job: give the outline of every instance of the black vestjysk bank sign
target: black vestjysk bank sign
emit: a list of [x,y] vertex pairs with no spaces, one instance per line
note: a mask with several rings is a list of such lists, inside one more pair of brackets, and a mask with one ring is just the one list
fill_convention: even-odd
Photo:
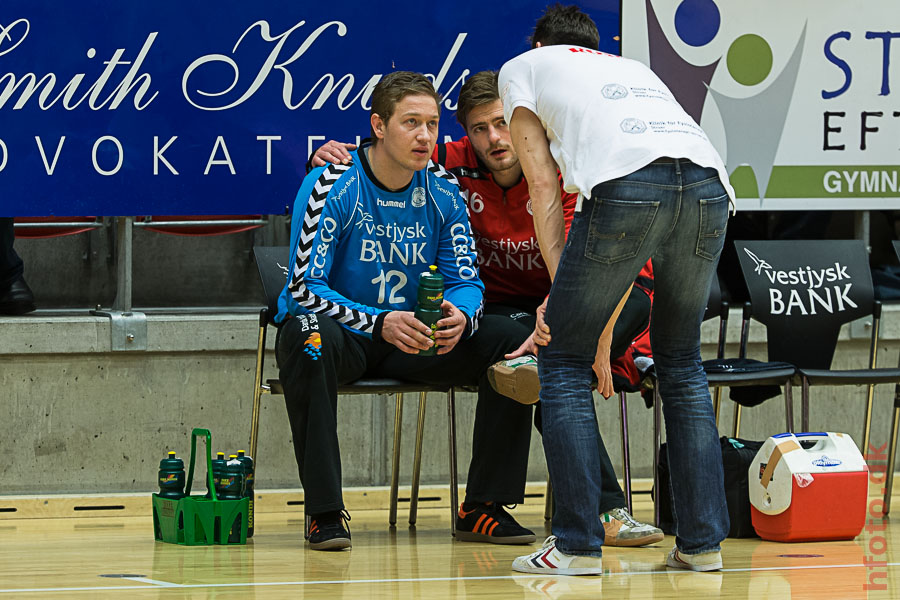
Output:
[[[409,0],[386,3],[357,1],[330,4],[276,0],[250,5],[240,2],[132,3],[97,0],[41,3],[7,0],[0,7],[0,216],[283,213],[302,180],[309,151],[330,137],[352,141],[367,135],[371,91],[381,76],[395,70],[414,70],[427,74],[443,98],[441,136],[458,137],[463,133],[453,120],[460,85],[475,71],[499,68],[504,61],[528,48],[526,38],[546,2],[423,4]],[[601,49],[617,51],[618,2],[605,0],[589,11],[601,27]]]
[[[867,253],[862,242],[858,240],[798,241],[736,241],[735,245],[753,306],[753,315],[767,326],[769,359],[789,361],[802,367],[827,368],[834,350],[833,343],[842,324],[872,313],[873,292]],[[797,364],[798,359],[806,364]]]

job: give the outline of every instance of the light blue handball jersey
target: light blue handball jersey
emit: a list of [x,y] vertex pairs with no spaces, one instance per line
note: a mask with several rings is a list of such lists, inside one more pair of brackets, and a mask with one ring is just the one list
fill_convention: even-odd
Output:
[[378,315],[386,311],[414,309],[419,275],[434,263],[444,278],[446,299],[468,316],[474,333],[481,314],[484,287],[478,275],[476,251],[465,204],[453,175],[434,163],[415,173],[409,185],[401,191],[389,191],[377,183],[364,156],[360,156],[367,146],[353,152],[350,165],[331,165],[314,169],[305,178],[295,200],[292,221],[290,273],[279,298],[276,322],[282,322],[287,316],[311,313],[330,316],[352,332],[371,337]]

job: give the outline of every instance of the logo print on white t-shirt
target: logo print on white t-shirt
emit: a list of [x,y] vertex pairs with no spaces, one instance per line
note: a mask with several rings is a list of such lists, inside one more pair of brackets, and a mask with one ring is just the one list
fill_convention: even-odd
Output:
[[624,133],[639,134],[645,132],[647,128],[645,123],[641,120],[636,118],[626,118],[621,122],[620,127]]
[[625,87],[619,84],[607,84],[602,88],[601,92],[604,98],[612,100],[618,100],[627,97],[629,91]]

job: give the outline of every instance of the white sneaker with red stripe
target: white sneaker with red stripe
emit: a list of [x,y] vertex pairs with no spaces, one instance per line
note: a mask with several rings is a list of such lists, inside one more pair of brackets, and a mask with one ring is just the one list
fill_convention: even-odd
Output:
[[677,547],[673,547],[667,558],[666,565],[669,567],[701,572],[721,570],[723,566],[721,552],[717,551],[691,555],[685,554],[679,551]]
[[570,555],[562,552],[556,546],[557,537],[551,535],[545,541],[541,549],[529,555],[517,557],[512,564],[512,570],[519,572],[558,575],[599,575],[603,573],[601,557],[597,556]]

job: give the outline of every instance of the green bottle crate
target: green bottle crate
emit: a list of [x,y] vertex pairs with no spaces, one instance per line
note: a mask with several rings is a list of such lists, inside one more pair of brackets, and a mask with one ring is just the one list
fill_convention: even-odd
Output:
[[[159,497],[155,492],[152,496],[152,502],[155,540],[164,542],[192,546],[218,544],[229,545],[246,543],[250,499],[218,500],[212,475],[211,454],[211,434],[208,429],[195,428],[192,432],[190,465],[184,497],[178,500]],[[196,443],[198,435],[205,436],[206,444],[207,482],[211,497],[204,495],[190,496],[195,463]]]

